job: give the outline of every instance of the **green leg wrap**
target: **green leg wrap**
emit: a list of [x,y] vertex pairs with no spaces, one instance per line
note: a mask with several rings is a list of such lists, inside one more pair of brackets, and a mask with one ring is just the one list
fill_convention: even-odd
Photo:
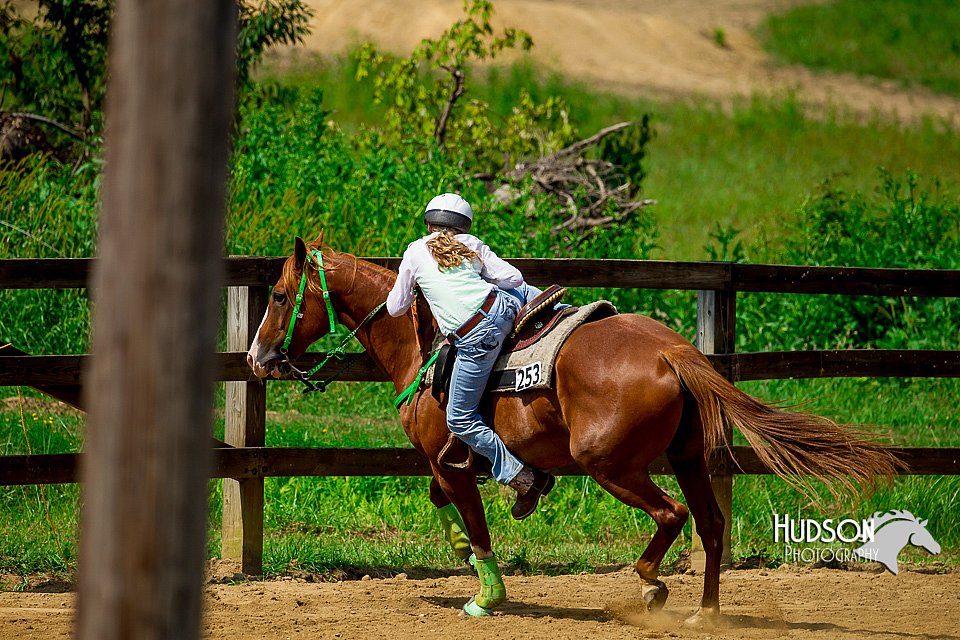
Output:
[[502,603],[506,600],[506,590],[495,556],[481,560],[472,555],[469,560],[476,570],[481,584],[480,593],[473,597],[464,607],[464,612],[472,616],[483,616],[492,614],[491,609]]
[[470,541],[466,533],[466,529],[462,519],[455,506],[452,503],[438,509],[438,514],[444,529],[445,536],[457,557],[462,560],[466,560],[472,553]]

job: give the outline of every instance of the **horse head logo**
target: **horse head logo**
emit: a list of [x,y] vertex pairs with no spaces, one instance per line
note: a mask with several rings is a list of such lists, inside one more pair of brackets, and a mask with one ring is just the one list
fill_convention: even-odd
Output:
[[941,547],[926,529],[927,520],[919,521],[917,517],[908,511],[899,511],[895,510],[885,514],[875,512],[871,520],[874,533],[873,538],[853,552],[868,560],[878,561],[894,574],[898,574],[898,564],[897,557],[902,548],[908,544],[922,548],[935,555],[941,551]]

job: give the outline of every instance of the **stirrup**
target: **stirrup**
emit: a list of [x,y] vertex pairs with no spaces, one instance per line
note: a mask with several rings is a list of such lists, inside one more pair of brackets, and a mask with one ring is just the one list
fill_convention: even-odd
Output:
[[462,462],[446,462],[444,459],[458,440],[454,434],[450,433],[447,441],[441,450],[437,457],[437,463],[455,470],[465,470],[471,468],[474,461],[473,450],[468,446],[468,452],[466,460]]

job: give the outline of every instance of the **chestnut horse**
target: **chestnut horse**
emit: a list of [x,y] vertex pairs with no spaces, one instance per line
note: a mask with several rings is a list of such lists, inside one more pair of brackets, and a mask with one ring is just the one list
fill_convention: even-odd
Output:
[[[508,447],[527,463],[541,469],[553,469],[576,463],[608,492],[627,505],[644,510],[656,523],[656,532],[635,565],[648,609],[663,607],[668,589],[658,578],[660,564],[691,512],[705,548],[706,561],[701,606],[690,622],[699,622],[719,614],[719,580],[724,520],[713,493],[706,461],[713,446],[726,445],[724,428],[729,422],[737,426],[770,469],[795,484],[802,474],[850,488],[852,483],[871,484],[877,476],[891,476],[897,461],[883,449],[825,418],[778,409],[744,394],[716,372],[704,355],[680,335],[653,319],[638,314],[622,314],[582,325],[565,341],[556,359],[554,389],[492,395],[484,402],[484,414]],[[368,316],[387,296],[397,278],[393,271],[321,246],[322,237],[308,246],[297,237],[294,254],[286,262],[246,361],[260,378],[284,368],[331,328],[327,309],[333,309],[337,320],[353,331],[376,365],[388,375],[398,393],[412,383],[430,350],[436,328],[424,304],[395,319],[382,311]],[[474,469],[451,469],[437,460],[449,437],[444,412],[430,393],[422,389],[399,411],[402,425],[413,446],[431,461],[430,499],[436,507],[449,515],[451,501],[461,517],[476,558],[490,557],[491,543]],[[671,498],[652,481],[647,466],[665,451],[688,506]],[[485,606],[493,607],[506,598],[498,571],[495,598],[481,573]],[[307,283],[297,320],[290,323],[305,267]],[[456,544],[456,531],[447,535]],[[293,334],[283,350],[288,331]]]

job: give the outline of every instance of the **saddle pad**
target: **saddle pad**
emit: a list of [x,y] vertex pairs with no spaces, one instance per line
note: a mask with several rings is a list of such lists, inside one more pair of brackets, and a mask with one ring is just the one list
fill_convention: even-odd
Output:
[[[538,341],[527,348],[500,356],[496,362],[486,392],[515,392],[533,389],[551,388],[553,384],[553,374],[555,359],[562,345],[575,329],[585,323],[612,316],[618,313],[614,305],[607,300],[599,300],[580,307],[573,313],[560,319],[555,327]],[[425,386],[432,386],[434,370],[433,366],[425,373]],[[442,335],[434,349],[442,342]]]

